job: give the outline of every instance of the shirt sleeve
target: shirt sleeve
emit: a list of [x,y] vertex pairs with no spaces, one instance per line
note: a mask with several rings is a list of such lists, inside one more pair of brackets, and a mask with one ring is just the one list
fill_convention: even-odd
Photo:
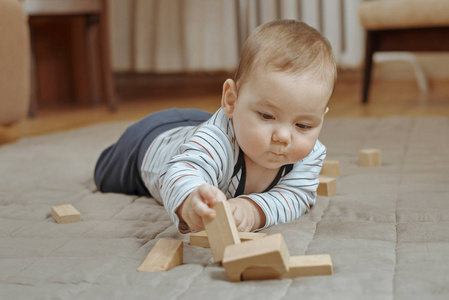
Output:
[[164,206],[172,220],[182,233],[186,233],[190,231],[186,224],[181,222],[175,212],[177,209],[193,190],[202,184],[206,183],[220,188],[225,178],[230,177],[228,173],[232,171],[233,155],[232,157],[233,150],[228,138],[225,133],[215,126],[211,125],[205,125],[200,127],[187,143],[181,145],[180,154],[173,157],[162,170],[159,177],[159,187],[161,196]]
[[301,161],[294,164],[294,168],[286,176],[282,177],[278,184],[268,191],[264,193],[258,193],[238,196],[249,198],[258,204],[266,215],[266,224],[260,230],[279,223],[284,223],[292,221],[307,213],[314,204],[317,196],[316,191],[319,184],[319,176],[326,154],[326,148],[321,142],[317,141],[311,153]]

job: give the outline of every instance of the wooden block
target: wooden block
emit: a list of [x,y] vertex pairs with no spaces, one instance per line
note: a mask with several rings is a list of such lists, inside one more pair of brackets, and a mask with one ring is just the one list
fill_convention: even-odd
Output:
[[322,168],[320,175],[332,177],[339,177],[340,175],[340,166],[339,161],[333,160],[324,160]]
[[231,210],[229,203],[226,201],[219,201],[213,208],[216,212],[216,217],[213,219],[203,218],[204,225],[215,262],[218,263],[222,261],[225,248],[230,245],[239,244],[240,240],[233,216]]
[[330,255],[328,254],[322,254],[320,255],[315,255],[295,256],[291,257],[289,263],[290,268],[288,272],[283,274],[282,278],[293,278],[303,276],[314,276],[331,275],[333,272],[333,267]]
[[244,242],[259,239],[267,236],[267,234],[266,233],[258,232],[238,232],[241,242]]
[[334,178],[319,175],[319,185],[317,189],[317,194],[321,196],[331,197],[337,194],[336,189],[336,179]]
[[62,205],[52,206],[51,209],[51,215],[57,223],[62,224],[78,222],[82,221],[81,215],[80,213],[74,206],[70,204],[65,204],[67,205]]
[[287,273],[280,274],[272,268],[266,267],[250,267],[245,270],[242,275],[243,280],[263,280],[272,279],[293,278],[305,276],[317,276],[330,275],[334,272],[330,255],[326,254],[320,255],[291,256],[289,260],[289,269]]
[[137,271],[155,272],[166,271],[179,265],[183,264],[183,242],[179,240],[163,239],[159,239],[146,258],[138,268]]
[[210,248],[209,240],[208,240],[206,231],[199,231],[201,232],[194,233],[190,235],[190,245],[192,246],[196,246],[206,248]]
[[379,149],[363,149],[359,151],[359,166],[366,167],[374,167],[381,166],[382,164],[382,157],[381,150]]
[[[197,246],[205,248],[210,248],[210,246],[206,231],[201,231],[190,235],[190,245],[193,246]],[[267,236],[267,234],[266,233],[256,232],[238,232],[239,237],[241,242],[244,242],[261,238]]]
[[225,269],[230,281],[236,282],[241,280],[243,271],[249,267],[259,266],[260,267],[268,267],[278,274],[283,274],[289,270],[289,252],[281,234],[275,234],[259,239],[239,244],[226,247],[222,264]]

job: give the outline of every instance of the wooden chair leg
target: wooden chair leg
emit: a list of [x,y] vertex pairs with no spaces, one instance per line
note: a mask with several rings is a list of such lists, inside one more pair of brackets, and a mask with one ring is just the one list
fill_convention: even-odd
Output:
[[101,92],[100,93],[101,87],[99,82],[101,65],[99,62],[99,55],[97,46],[99,42],[97,38],[99,34],[98,35],[99,25],[99,19],[97,15],[90,15],[86,17],[85,31],[86,47],[87,69],[87,73],[89,85],[89,92],[92,105],[98,106],[100,102]]
[[104,93],[107,102],[111,111],[116,111],[117,105],[115,95],[115,90],[113,78],[113,73],[111,65],[111,61],[109,47],[110,47],[109,38],[108,13],[108,0],[103,0],[102,12],[100,16],[100,26],[99,31],[100,51],[101,69]]
[[373,55],[376,49],[376,42],[374,33],[370,31],[368,31],[366,37],[365,61],[362,92],[362,103],[365,104],[368,102],[368,97],[370,88],[372,69]]
[[31,54],[30,73],[31,80],[30,81],[31,85],[30,92],[30,94],[29,117],[33,118],[37,116],[37,108],[38,86],[38,79],[36,57],[36,50],[34,32],[32,27],[30,23],[29,29],[30,33]]

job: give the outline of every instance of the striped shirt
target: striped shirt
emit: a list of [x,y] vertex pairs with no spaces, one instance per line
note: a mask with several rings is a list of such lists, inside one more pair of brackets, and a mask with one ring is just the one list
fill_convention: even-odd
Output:
[[266,217],[266,223],[262,229],[280,223],[288,222],[296,219],[310,210],[316,199],[316,190],[319,183],[318,178],[326,152],[326,147],[318,140],[311,153],[304,159],[292,165],[290,169],[282,168],[278,182],[268,190],[264,192],[245,195],[239,195],[240,183],[245,182],[242,161],[241,151],[236,140],[231,120],[224,115],[220,108],[209,120],[198,126],[178,127],[160,134],[151,144],[146,153],[141,166],[141,177],[150,194],[165,207],[170,217],[181,232],[185,233],[190,231],[186,224],[180,221],[175,211],[193,190],[203,184],[209,184],[219,188],[225,194],[227,198],[244,197],[250,198],[260,206]]

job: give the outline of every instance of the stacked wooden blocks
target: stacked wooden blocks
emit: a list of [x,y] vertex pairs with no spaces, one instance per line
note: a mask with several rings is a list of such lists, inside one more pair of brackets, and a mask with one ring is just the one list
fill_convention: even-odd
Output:
[[335,177],[339,177],[340,175],[339,165],[339,161],[331,160],[325,160],[322,167],[321,172],[319,176],[319,185],[317,189],[317,194],[321,196],[325,196],[330,197],[335,196],[337,192],[336,181]]
[[293,278],[307,276],[314,276],[331,275],[333,271],[331,258],[329,254],[324,254],[320,255],[290,256],[288,262],[288,271],[281,274],[274,269],[269,267],[255,267],[247,268],[242,274],[242,280],[250,280],[273,279]]
[[[197,246],[205,248],[210,248],[209,238],[208,240],[207,232],[204,230],[190,235],[190,245],[195,246]],[[259,233],[251,232],[238,232],[239,237],[241,242],[244,242],[261,238],[267,236],[267,234],[265,233],[257,232]]]
[[[290,256],[288,249],[281,234],[267,235],[263,233],[238,233],[228,201],[220,201],[213,207],[217,214],[214,219],[202,219],[206,230],[191,235],[191,245],[211,248],[215,263],[221,263],[231,281],[272,279],[293,278],[301,276],[316,276],[332,274],[333,269],[331,260],[329,255]],[[178,265],[182,264],[182,241],[160,239],[152,249],[143,263],[139,266],[138,271],[165,271]]]
[[340,165],[339,161],[335,160],[324,160],[321,172],[322,175],[333,177],[339,177],[340,175]]
[[240,244],[231,245],[226,247],[223,261],[223,265],[230,280],[231,281],[242,281],[244,271],[253,268],[259,269],[254,272],[254,276],[246,279],[269,279],[275,276],[279,276],[289,271],[289,252],[287,247],[281,234],[275,234],[264,238]]
[[[258,233],[238,233],[229,205],[228,201],[223,201],[216,204],[214,208],[217,212],[216,216],[213,220],[205,219],[203,220],[211,249],[214,256],[215,262],[221,262],[231,282],[232,281],[269,279],[292,278],[299,276],[326,275],[332,274],[332,264],[328,255],[320,256],[304,256],[290,257],[289,251],[281,234],[269,235]],[[245,238],[246,242],[241,242],[239,235]],[[198,236],[193,235],[193,240],[198,240]],[[204,232],[200,235],[204,236]]]
[[317,194],[321,196],[331,197],[336,195],[336,179],[331,177],[323,176],[319,175],[319,185],[317,189]]
[[[223,259],[224,251],[227,246],[241,243],[238,233],[237,227],[235,225],[231,209],[229,203],[226,201],[220,201],[213,207],[216,212],[216,217],[213,219],[203,218],[203,222],[208,238],[210,246],[214,259],[216,263],[220,263]],[[230,225],[234,224],[234,226]]]

